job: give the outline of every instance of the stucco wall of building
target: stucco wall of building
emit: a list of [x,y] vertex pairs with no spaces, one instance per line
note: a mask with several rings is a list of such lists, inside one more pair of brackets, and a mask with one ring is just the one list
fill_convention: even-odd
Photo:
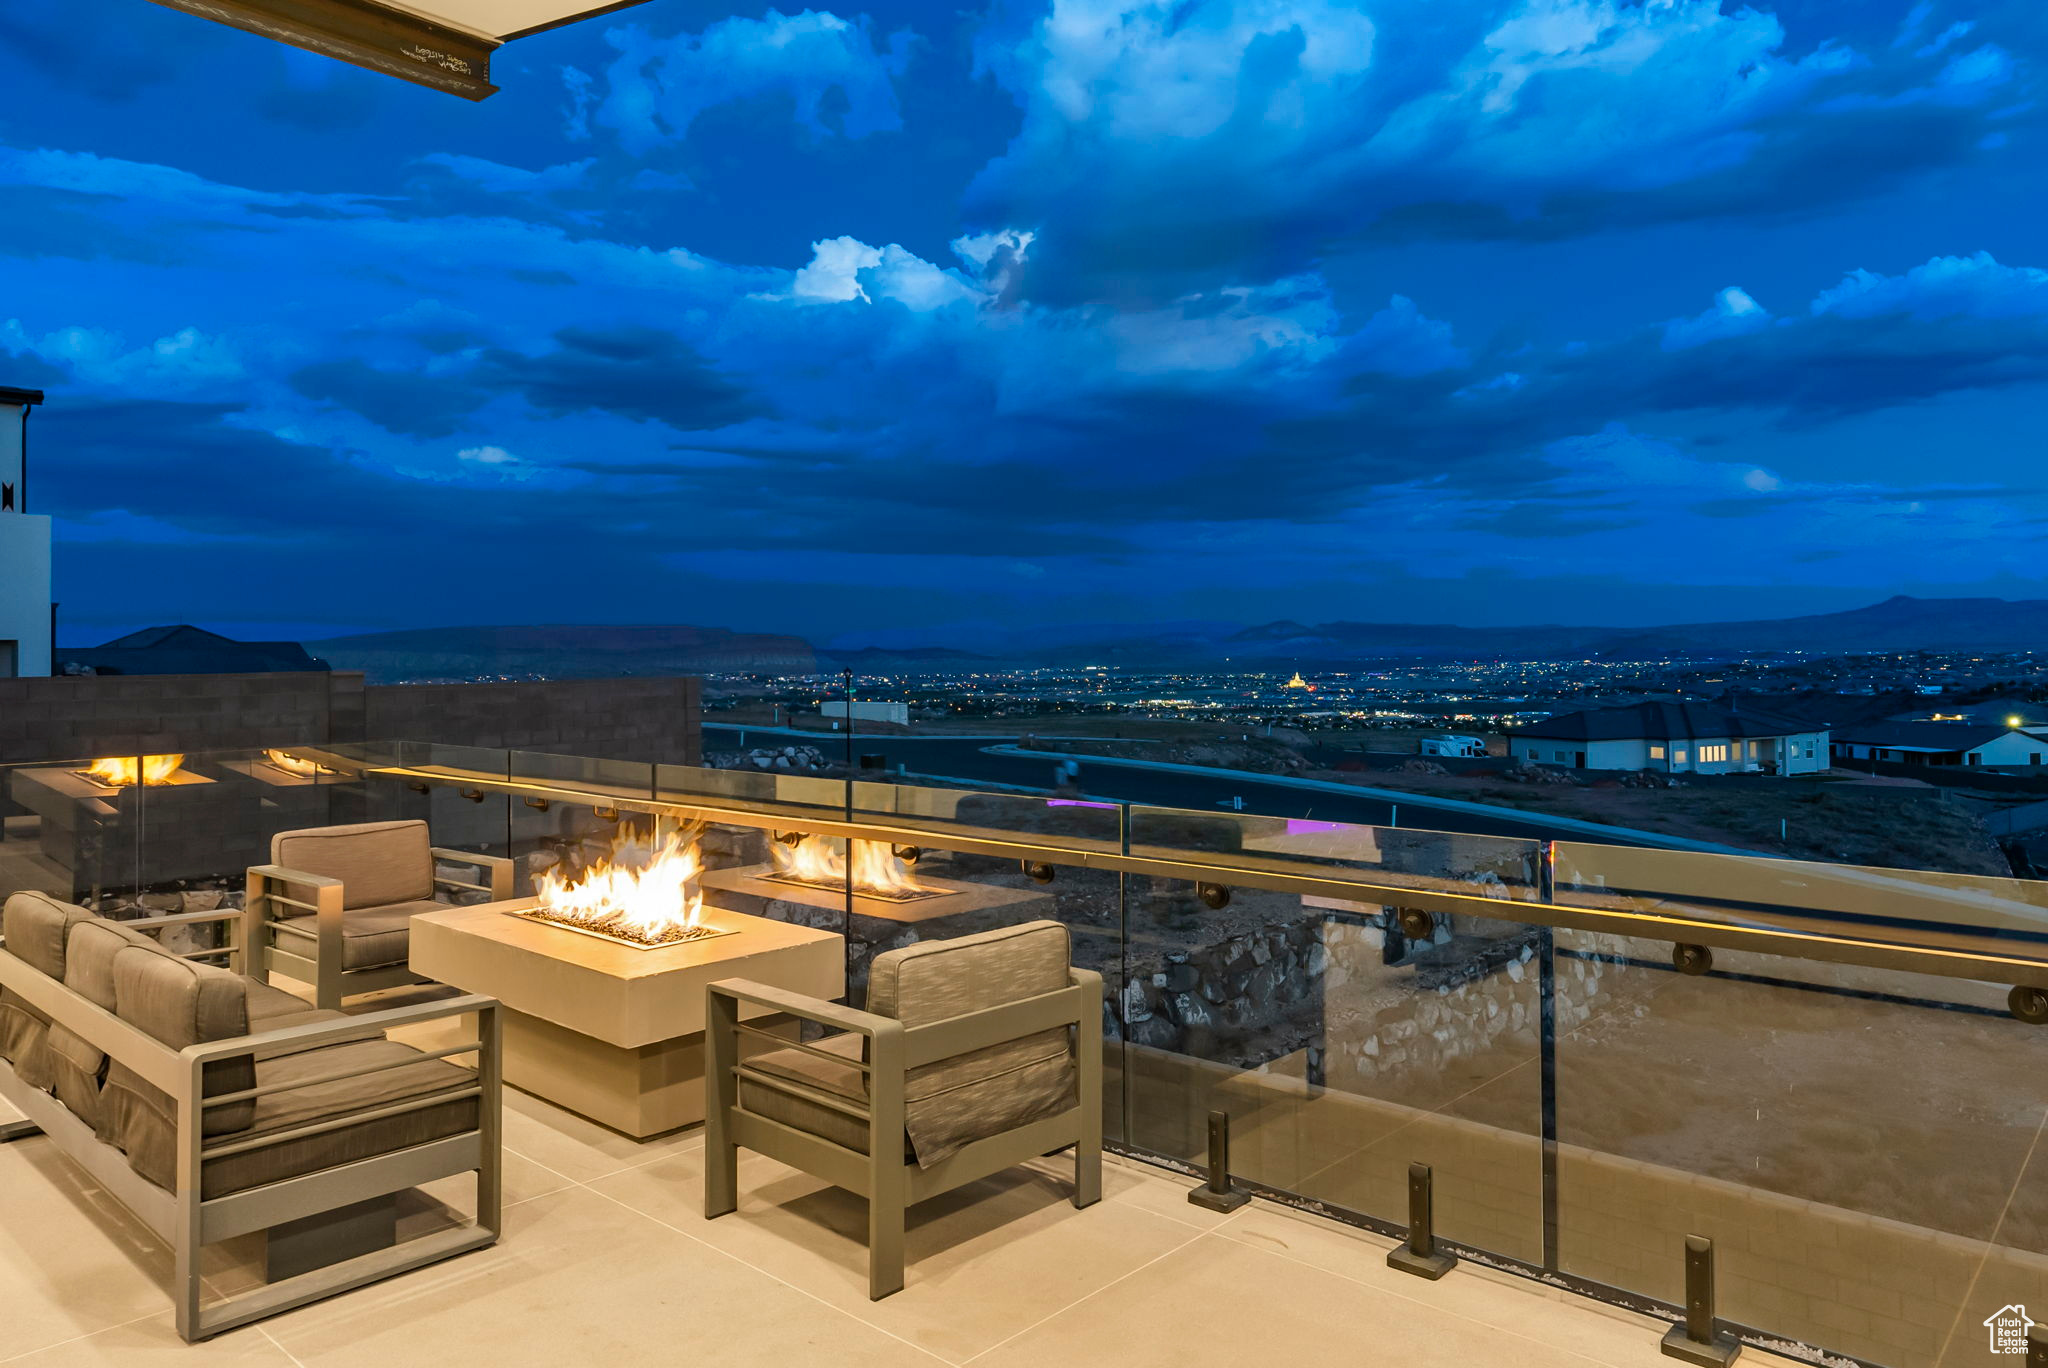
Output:
[[[51,520],[46,516],[0,510],[0,678],[48,676],[52,654],[51,627]],[[0,432],[6,432],[8,424],[0,419]]]

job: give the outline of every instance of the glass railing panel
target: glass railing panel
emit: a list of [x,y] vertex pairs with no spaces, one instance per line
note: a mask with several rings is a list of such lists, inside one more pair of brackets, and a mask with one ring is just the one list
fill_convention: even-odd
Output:
[[1432,1165],[1438,1235],[1497,1254],[1536,1263],[1543,1255],[1539,960],[1542,933],[1524,924],[1454,916],[1403,929],[1384,904],[1211,884],[1133,876],[1127,890],[1126,989],[1120,1000],[1133,1146],[1199,1164],[1205,1157],[1207,1115],[1217,1109],[1232,1117],[1232,1168],[1238,1176],[1304,1199],[1400,1225],[1407,1221],[1407,1169],[1414,1162]]
[[[138,845],[134,915],[203,914],[241,906],[250,866],[270,863],[273,838],[283,832],[359,819],[359,806],[336,798],[356,785],[347,772],[288,746],[187,753],[169,782],[145,786],[141,791],[141,839]],[[224,923],[210,922],[167,928],[161,938],[175,949],[190,951],[229,944]]]
[[507,754],[509,781],[520,795],[547,798],[546,790],[564,790],[579,796],[587,794],[598,800],[606,798],[644,803],[653,798],[655,790],[655,766],[650,762],[625,761],[530,751],[512,751]]
[[143,796],[132,777],[148,763],[143,756],[91,756],[7,766],[0,773],[0,896],[33,889],[68,902],[112,910],[131,906],[141,887],[140,854],[143,831]]
[[931,835],[937,842],[950,838],[1010,841],[1045,847],[1113,852],[1120,849],[1121,813],[1118,805],[1069,796],[1006,793],[936,785],[855,781],[851,787],[855,820]]
[[1556,997],[1559,1251],[1561,1272],[1671,1303],[1683,1301],[1682,1241],[1694,1233],[1714,1240],[1720,1315],[1767,1334],[1902,1368],[2000,1360],[1987,1354],[1983,1320],[2048,1288],[2048,1185],[2041,1176],[2048,1033],[2006,1016],[2003,985],[1718,950],[1705,977],[1675,971],[1668,942],[1560,930]]
[[1561,904],[1912,946],[1954,950],[1977,950],[2048,962],[2048,883],[2030,880],[1561,842],[1556,845],[1556,900]]
[[[577,882],[589,871],[604,868],[623,852],[629,861],[638,857],[635,849],[655,833],[656,820],[643,810],[613,805],[626,799],[582,801],[521,791],[508,797],[509,852],[514,861],[513,896],[523,898],[534,896],[536,877],[551,871],[558,881]],[[665,824],[660,834],[666,837],[674,827]]]
[[844,817],[848,799],[845,779],[789,770],[715,769],[695,766],[659,765],[655,771],[655,797],[661,803],[702,809],[713,821],[721,810],[793,817],[808,815],[836,821]]
[[718,823],[693,824],[705,869],[701,877],[705,906],[723,913],[762,918],[826,931],[843,938],[842,960],[849,986],[865,965],[865,958],[857,959],[856,938],[851,928],[853,898],[843,839],[807,834],[797,829]]
[[1135,806],[1130,809],[1131,854],[1158,859],[1186,858],[1244,869],[1346,880],[1380,889],[1413,889],[1513,901],[1534,901],[1539,895],[1541,844],[1531,840],[1420,829],[1365,826],[1314,820]]

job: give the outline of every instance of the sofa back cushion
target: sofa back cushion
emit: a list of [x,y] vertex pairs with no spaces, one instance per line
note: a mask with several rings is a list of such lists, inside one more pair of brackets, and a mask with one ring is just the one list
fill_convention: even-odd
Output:
[[[113,967],[117,1017],[172,1049],[246,1036],[249,1032],[244,980],[227,970],[183,960],[163,952],[128,945],[115,954]],[[253,1057],[244,1054],[208,1063],[202,1075],[202,1095],[209,1097],[255,1087]],[[254,1101],[248,1100],[205,1110],[202,1132],[211,1136],[246,1129],[253,1119]]]
[[[910,1069],[906,1085],[906,1127],[920,1165],[930,1166],[975,1140],[1001,1133],[1076,1106],[1078,1077],[1067,1028],[1057,1027]],[[1057,991],[1070,986],[1070,943],[1067,928],[1058,922],[1038,921],[969,936],[925,942],[879,955],[872,964],[866,1010],[918,1027]]]
[[382,906],[431,898],[433,891],[433,867],[427,823],[418,819],[325,827],[277,833],[271,840],[271,863],[343,882],[343,906],[347,909]]
[[0,908],[0,934],[5,936],[5,950],[60,983],[64,979],[66,944],[70,928],[78,922],[91,919],[93,914],[84,908],[65,903],[39,891],[25,891],[12,894]]
[[116,957],[122,949],[136,948],[174,959],[174,955],[154,938],[112,919],[90,918],[74,925],[69,934],[63,979],[68,987],[106,1011],[117,1012],[114,966]]
[[[37,890],[14,893],[0,907],[0,936],[5,936],[4,950],[50,978],[62,981],[65,973],[65,943],[70,927],[92,918],[86,909],[63,903]],[[47,1046],[51,1025],[48,1015],[9,990],[0,989],[0,1058],[12,1066],[21,1082],[48,1091],[55,1091],[55,1060]]]
[[[175,956],[153,938],[118,921],[94,917],[75,922],[70,929],[64,961],[64,982],[72,991],[106,1011],[116,1012],[117,1003],[114,976],[115,957],[121,950],[133,948],[175,960]],[[109,1061],[104,1051],[60,1024],[52,1024],[49,1037],[51,1079],[49,1088],[73,1113],[94,1126],[105,1140],[107,1119],[101,1096]]]

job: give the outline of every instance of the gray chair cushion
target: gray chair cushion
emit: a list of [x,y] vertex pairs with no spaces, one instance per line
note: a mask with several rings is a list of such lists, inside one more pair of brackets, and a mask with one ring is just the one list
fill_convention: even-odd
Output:
[[40,891],[29,890],[13,893],[0,908],[0,936],[4,936],[6,950],[52,979],[64,981],[67,938],[72,925],[94,915],[84,908],[62,902]]
[[48,1089],[76,1116],[99,1133],[103,1131],[102,1083],[108,1060],[104,1052],[65,1027],[53,1025],[46,1045],[50,1078]]
[[0,989],[0,1059],[12,1065],[25,1083],[31,1081],[24,1069],[48,1068],[43,1056],[49,1023],[47,1016],[8,990]]
[[[950,1057],[908,1071],[906,1082],[906,1125],[921,1166],[934,1164],[969,1143],[1073,1108],[1078,1102],[1078,1074],[1067,1028],[1056,1028]],[[871,970],[867,1010],[901,1020],[906,1027],[923,1026],[1069,987],[1070,945],[1067,928],[1058,922],[1038,921],[964,937],[923,942],[877,956]]]
[[[173,1049],[247,1036],[246,980],[225,970],[130,946],[117,951],[114,962],[116,1016]],[[171,1110],[170,1098],[123,1067],[110,1066],[104,1096],[111,1142],[129,1150],[131,1125],[147,1125],[143,1112]],[[255,1068],[250,1055],[231,1056],[205,1065],[202,1077],[202,1096],[243,1091],[255,1085]],[[254,1116],[253,1100],[205,1109],[202,1133],[217,1135],[243,1130]]]
[[[106,1011],[116,1010],[113,968],[115,956],[123,949],[132,948],[176,959],[152,937],[113,920],[94,917],[73,923],[68,936],[64,978],[67,987]],[[105,1052],[62,1025],[52,1025],[50,1035],[52,1089],[78,1117],[91,1123],[104,1139],[108,1138],[106,1113],[99,1097],[109,1065]]]
[[427,823],[417,819],[305,829],[274,834],[271,845],[271,863],[343,882],[343,906],[348,909],[381,907],[431,898],[433,890],[433,867]]
[[295,994],[252,979],[244,979],[245,1010],[251,1035],[278,1028],[270,1023],[282,1018],[294,1016],[312,1010],[312,1004]]
[[114,967],[116,957],[122,949],[135,948],[175,960],[176,956],[166,949],[153,937],[110,919],[93,918],[76,924],[71,930],[64,979],[65,985],[106,1011],[116,1011]]
[[[306,1025],[345,1020],[346,1012],[317,1009],[303,999],[277,988],[244,978],[246,1008],[249,1020],[249,1034],[255,1035]],[[257,1062],[310,1048],[325,1048],[317,1046],[271,1046],[252,1052]]]
[[[864,1108],[867,1104],[866,1079],[855,1065],[862,1060],[866,1038],[855,1032],[820,1038],[814,1046],[852,1062],[839,1065],[795,1049],[774,1050],[749,1058],[746,1065],[765,1074],[837,1096]],[[740,1104],[744,1110],[820,1137],[863,1154],[868,1152],[868,1123],[795,1093],[784,1092],[741,1076],[738,1092]]]
[[1062,923],[1041,920],[961,937],[925,941],[876,956],[871,969],[867,1009],[914,1028],[1069,987],[1070,945],[1067,929]]
[[[347,911],[342,921],[342,968],[347,970],[405,964],[409,958],[409,918],[423,912],[448,910],[446,905],[426,899],[381,907],[366,907]],[[313,942],[284,932],[275,941],[282,948],[312,957],[314,951]],[[281,920],[281,922],[317,934],[317,917],[301,916]]]
[[[235,1138],[240,1141],[338,1118],[346,1112],[377,1107],[473,1083],[471,1071],[422,1057],[419,1051],[394,1041],[372,1040],[325,1046],[259,1062],[255,1068],[259,1085],[268,1086],[393,1062],[400,1065],[375,1073],[266,1095],[257,1100],[253,1123]],[[411,1112],[365,1121],[203,1162],[200,1194],[207,1200],[472,1130],[478,1125],[478,1098],[468,1097],[432,1103]],[[175,1122],[167,1096],[131,1092],[127,1153],[132,1167],[145,1178],[167,1189],[174,1187],[176,1165]]]
[[[20,1082],[57,1094],[78,1111],[71,1098],[83,1096],[79,1087],[86,1048],[71,1032],[53,1025],[46,1014],[11,992],[0,990],[0,1056],[13,1065]],[[50,978],[64,983],[67,970],[66,946],[73,927],[93,921],[92,913],[35,890],[12,894],[0,909],[0,933],[5,935],[5,949]],[[96,1094],[98,1072],[104,1061],[102,1056],[86,1073],[91,1079]],[[97,1111],[90,1101],[79,1115],[90,1122],[84,1111]],[[57,1033],[61,1050],[52,1048],[51,1034]],[[67,1081],[59,1092],[60,1075]]]

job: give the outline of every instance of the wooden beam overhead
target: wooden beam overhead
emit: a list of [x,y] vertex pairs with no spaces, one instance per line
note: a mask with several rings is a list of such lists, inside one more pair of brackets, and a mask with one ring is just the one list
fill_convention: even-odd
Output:
[[489,80],[489,60],[501,39],[433,21],[417,14],[370,0],[153,0],[159,4],[474,101],[483,100],[498,90]]

